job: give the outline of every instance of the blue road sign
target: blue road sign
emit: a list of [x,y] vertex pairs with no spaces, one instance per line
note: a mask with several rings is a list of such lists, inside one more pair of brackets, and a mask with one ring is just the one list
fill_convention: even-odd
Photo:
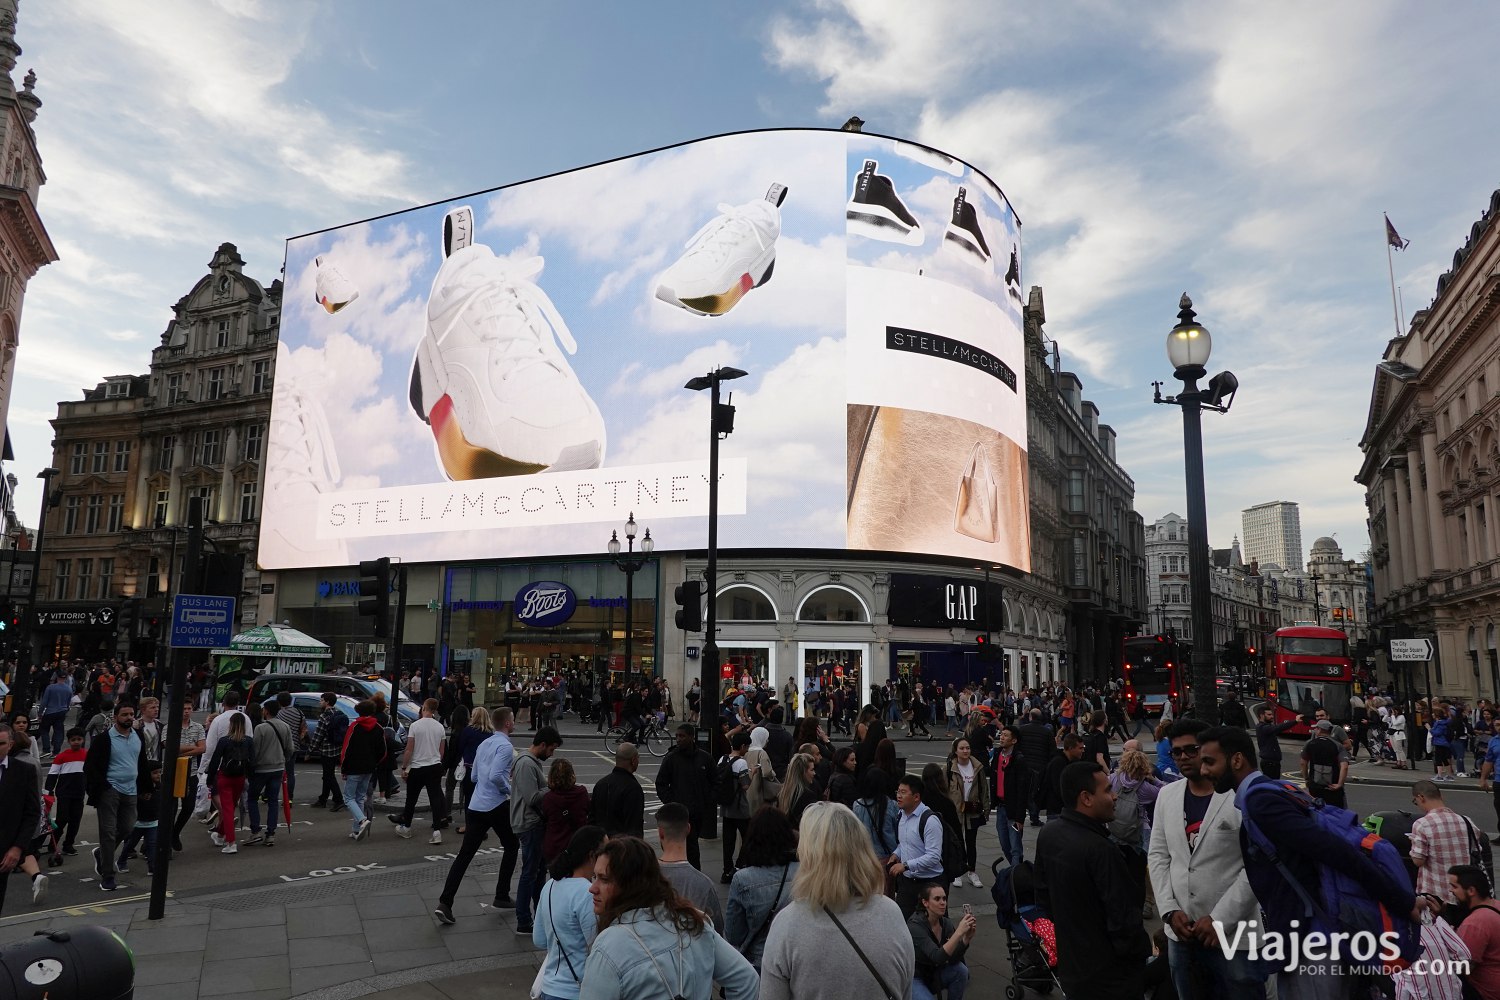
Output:
[[174,599],[169,641],[170,646],[176,648],[214,648],[227,647],[232,637],[236,598],[223,596],[178,594]]

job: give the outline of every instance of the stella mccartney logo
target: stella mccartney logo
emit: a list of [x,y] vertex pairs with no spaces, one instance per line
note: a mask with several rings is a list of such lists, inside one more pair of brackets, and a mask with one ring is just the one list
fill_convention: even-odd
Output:
[[1012,390],[1016,391],[1017,381],[1015,373],[1005,362],[992,354],[959,340],[936,334],[891,326],[886,326],[886,349],[921,354],[962,364],[986,373],[999,380]]

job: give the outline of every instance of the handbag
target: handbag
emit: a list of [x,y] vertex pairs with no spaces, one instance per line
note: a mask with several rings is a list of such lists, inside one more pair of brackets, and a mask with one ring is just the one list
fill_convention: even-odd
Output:
[[825,906],[824,911],[829,917],[859,957],[879,985],[886,1000],[900,1000],[900,994],[893,992],[884,979],[830,908]]
[[1028,502],[1025,448],[989,428],[957,418],[894,407],[857,404],[846,407],[846,547],[899,552],[966,552],[996,561],[1025,565],[1030,553],[1025,514]]
[[468,769],[466,764],[461,760],[456,766],[454,770],[455,781],[461,783],[467,779],[468,775]]
[[957,532],[985,542],[995,542],[998,537],[998,489],[982,442],[976,442],[970,454],[969,460],[958,486],[954,528]]
[[[539,1000],[543,993],[542,985],[547,961],[545,955],[530,989],[529,996],[531,1000]],[[552,908],[552,893],[555,886],[555,881],[548,881],[548,921],[552,931],[552,937],[554,941],[558,940]],[[581,978],[573,965],[566,951],[560,948],[559,951],[567,965],[570,973],[576,982],[581,982]]]

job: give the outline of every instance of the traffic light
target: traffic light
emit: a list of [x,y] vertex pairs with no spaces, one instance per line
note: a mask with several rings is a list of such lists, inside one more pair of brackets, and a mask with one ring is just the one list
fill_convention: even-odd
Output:
[[6,631],[10,625],[12,611],[9,602],[0,603],[0,632]]
[[678,628],[687,632],[697,632],[703,630],[703,619],[701,603],[703,584],[698,580],[689,580],[677,586],[674,591],[674,597],[679,609],[674,617]]
[[390,626],[390,610],[389,597],[391,586],[391,562],[387,556],[374,560],[363,561],[359,564],[358,605],[358,615],[374,617],[374,638],[385,638],[389,636]]
[[979,658],[983,661],[991,661],[1000,659],[1002,655],[1002,650],[992,642],[988,635],[978,635],[976,639],[976,647]]

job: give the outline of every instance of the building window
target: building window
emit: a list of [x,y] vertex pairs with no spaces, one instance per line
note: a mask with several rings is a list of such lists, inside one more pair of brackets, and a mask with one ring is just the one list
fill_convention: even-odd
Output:
[[855,622],[865,622],[869,620],[863,604],[854,594],[839,587],[827,586],[816,591],[805,599],[797,614],[798,621]]
[[211,466],[219,465],[223,462],[222,434],[221,430],[215,428],[202,430],[201,435],[200,464]]
[[225,388],[226,368],[222,366],[210,369],[206,373],[206,378],[204,399],[208,401],[218,400],[224,397]]
[[116,494],[109,497],[109,505],[107,527],[107,531],[111,533],[117,533],[121,531],[123,520],[124,498],[123,494]]
[[87,468],[87,442],[76,442],[73,446],[69,472],[73,475],[81,475],[85,473]]
[[93,457],[91,471],[97,474],[108,472],[109,457],[109,442],[105,441],[94,442]]
[[1075,470],[1069,471],[1068,492],[1068,511],[1075,513],[1084,512],[1084,475],[1083,470]]
[[776,617],[775,609],[769,599],[758,590],[752,587],[740,585],[728,588],[718,596],[716,618],[720,621],[774,621]]
[[99,585],[97,595],[100,600],[108,600],[112,595],[113,589],[114,557],[100,558],[99,573]]
[[179,401],[183,397],[182,386],[182,374],[168,374],[166,381],[166,402],[170,405]]
[[271,362],[268,358],[252,362],[252,393],[259,393],[268,392],[272,387]]
[[128,472],[130,459],[133,448],[133,442],[129,440],[116,441],[114,458],[113,471],[117,473]]
[[168,434],[161,437],[158,455],[158,468],[163,471],[169,471],[173,468],[177,439],[175,435]]
[[129,382],[125,381],[116,381],[107,383],[107,389],[106,394],[108,398],[114,398],[127,396],[129,389]]
[[158,490],[155,494],[153,509],[153,524],[157,526],[164,526],[167,522],[169,508],[170,490]]
[[63,534],[75,534],[78,527],[82,498],[77,496],[70,496],[65,500]]
[[104,496],[97,494],[88,497],[85,533],[92,534],[98,533],[101,526],[104,508]]
[[195,496],[201,499],[201,511],[203,519],[218,518],[214,504],[215,489],[211,486],[200,486],[190,490],[189,497]]
[[242,485],[240,500],[239,518],[240,522],[253,522],[257,515],[257,500],[258,488],[256,482],[247,482]]
[[261,459],[265,427],[259,424],[252,424],[245,427],[243,442],[243,461],[257,461]]
[[93,558],[80,558],[78,562],[77,587],[77,600],[89,600],[93,573]]
[[219,320],[216,327],[215,346],[218,348],[228,348],[230,341],[230,326],[228,320]]
[[1169,564],[1168,558],[1165,555],[1160,558],[1160,568],[1163,573],[1169,572],[1168,568]]
[[1083,535],[1075,535],[1073,539],[1073,564],[1072,569],[1073,587],[1088,587],[1087,542]]
[[146,596],[153,597],[161,595],[163,591],[160,561],[158,557],[152,556],[149,561],[146,589]]
[[60,559],[55,562],[54,577],[54,587],[53,594],[55,600],[63,600],[67,599],[71,570],[71,559]]

